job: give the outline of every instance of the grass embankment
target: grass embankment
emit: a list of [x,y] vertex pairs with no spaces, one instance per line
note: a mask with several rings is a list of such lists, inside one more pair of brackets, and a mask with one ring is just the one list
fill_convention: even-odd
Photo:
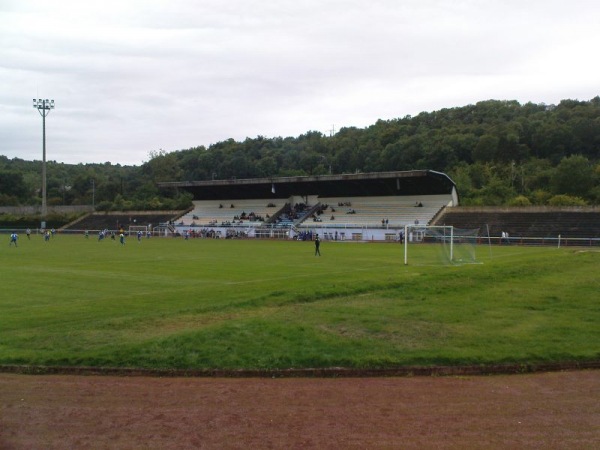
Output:
[[393,244],[322,243],[322,257],[315,257],[312,243],[216,240],[149,239],[139,243],[131,237],[123,247],[116,241],[97,242],[96,237],[58,236],[47,242],[35,235],[30,242],[22,237],[18,248],[8,247],[8,237],[0,254],[2,289],[0,296],[0,364],[71,366],[131,367],[158,369],[263,369],[315,367],[388,368],[409,365],[442,365],[555,362],[594,360],[600,358],[600,305],[598,301],[600,252],[573,249],[500,247],[478,249],[478,258],[484,264],[447,267],[404,265],[401,246]]

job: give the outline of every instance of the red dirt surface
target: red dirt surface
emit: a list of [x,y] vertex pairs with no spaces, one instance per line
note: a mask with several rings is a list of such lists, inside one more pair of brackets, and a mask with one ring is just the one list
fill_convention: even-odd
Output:
[[264,449],[313,448],[341,449],[422,448],[496,448],[593,449],[600,444],[600,370],[585,370],[515,375],[440,377],[318,378],[191,378],[0,374],[0,449],[129,449],[256,448]]

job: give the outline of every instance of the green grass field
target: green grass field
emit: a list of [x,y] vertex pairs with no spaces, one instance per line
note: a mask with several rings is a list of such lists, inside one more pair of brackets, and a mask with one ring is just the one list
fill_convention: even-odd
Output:
[[315,257],[312,242],[284,242],[155,238],[139,243],[131,237],[124,246],[112,240],[97,242],[96,237],[58,236],[45,243],[40,236],[21,237],[18,248],[8,246],[8,235],[1,235],[0,270],[3,279],[0,300],[0,365],[94,366],[163,369],[268,369],[337,367],[360,368],[391,368],[408,365],[442,365],[561,362],[598,360],[600,356],[600,253],[594,249],[506,247],[477,248],[480,264],[457,266],[419,265],[417,255],[407,267],[403,262],[403,248],[397,244],[378,244],[323,242],[320,257]]

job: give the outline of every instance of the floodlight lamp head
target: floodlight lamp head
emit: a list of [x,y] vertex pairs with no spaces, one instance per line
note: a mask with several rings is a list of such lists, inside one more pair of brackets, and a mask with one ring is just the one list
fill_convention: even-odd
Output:
[[54,106],[54,102],[53,98],[50,102],[50,108],[53,109],[54,109],[55,105]]

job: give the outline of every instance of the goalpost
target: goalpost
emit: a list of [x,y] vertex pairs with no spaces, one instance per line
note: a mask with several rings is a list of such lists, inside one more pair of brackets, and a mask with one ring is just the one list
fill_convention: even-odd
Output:
[[404,264],[408,265],[409,250],[410,246],[411,260],[415,260],[422,265],[465,264],[477,262],[475,250],[480,229],[461,229],[449,226],[406,225],[404,229]]

